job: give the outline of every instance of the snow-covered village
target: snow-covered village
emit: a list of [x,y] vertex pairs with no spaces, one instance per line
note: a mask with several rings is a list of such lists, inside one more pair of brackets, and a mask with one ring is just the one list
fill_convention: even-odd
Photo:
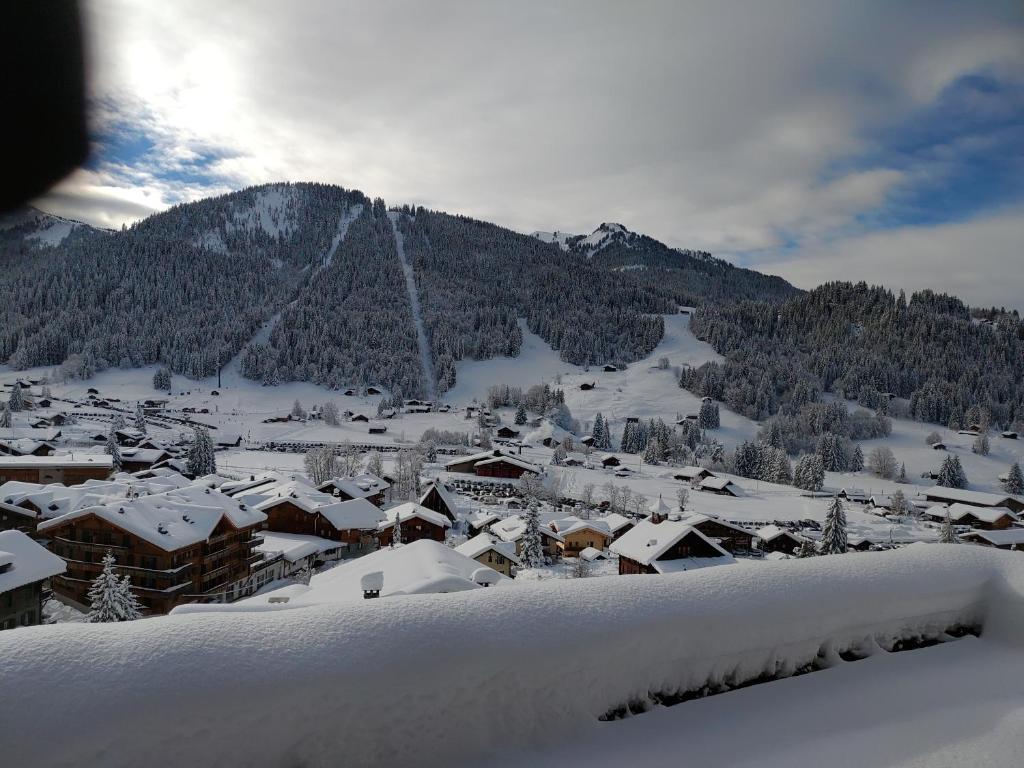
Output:
[[0,765],[21,766],[672,766],[1019,767],[1024,744],[1024,292],[1019,247],[1024,231],[1024,16],[1013,2],[955,6],[818,3],[715,4],[388,4],[186,2],[183,16],[123,0],[0,10],[24,37],[15,79],[26,119],[2,146],[18,146],[0,208]]

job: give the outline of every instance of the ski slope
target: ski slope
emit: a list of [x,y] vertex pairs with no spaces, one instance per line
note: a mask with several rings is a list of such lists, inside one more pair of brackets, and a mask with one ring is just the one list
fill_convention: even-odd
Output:
[[401,263],[409,297],[412,314],[417,336],[417,343],[425,383],[426,399],[433,400],[437,399],[436,388],[436,376],[434,370],[430,348],[422,316],[422,312],[412,266],[407,259],[404,248],[404,238],[397,225],[398,218],[401,214],[395,211],[388,213],[396,243],[396,247]]

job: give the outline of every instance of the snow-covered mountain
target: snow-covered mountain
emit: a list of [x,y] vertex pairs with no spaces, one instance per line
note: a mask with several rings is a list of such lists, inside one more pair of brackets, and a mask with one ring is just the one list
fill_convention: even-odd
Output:
[[71,233],[80,230],[101,231],[79,221],[68,219],[45,212],[30,206],[26,206],[15,211],[0,215],[0,233],[6,238],[12,238],[42,245],[56,246],[63,242]]

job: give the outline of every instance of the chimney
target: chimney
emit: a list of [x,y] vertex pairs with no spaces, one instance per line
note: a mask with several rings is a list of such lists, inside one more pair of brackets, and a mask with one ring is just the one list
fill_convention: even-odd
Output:
[[383,587],[383,572],[379,571],[375,571],[364,575],[361,579],[361,585],[364,599],[370,599],[379,598]]

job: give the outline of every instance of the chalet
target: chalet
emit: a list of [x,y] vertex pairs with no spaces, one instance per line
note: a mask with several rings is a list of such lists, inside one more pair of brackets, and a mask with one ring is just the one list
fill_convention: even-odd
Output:
[[1014,496],[935,486],[925,490],[922,494],[926,500],[933,503],[948,504],[960,503],[980,507],[1005,507],[1016,513],[1024,511],[1024,501]]
[[459,506],[454,493],[442,483],[434,481],[430,484],[420,498],[418,503],[422,506],[444,515],[454,524]]
[[852,536],[848,538],[848,550],[863,552],[870,551],[876,547],[876,542],[867,537],[859,536]]
[[266,522],[263,527],[271,531],[312,536],[344,543],[350,550],[357,551],[375,548],[378,526],[386,519],[381,510],[364,499],[339,500],[333,496],[319,491],[302,480],[295,480],[276,487],[268,498],[255,504],[253,508],[266,515]]
[[241,446],[242,441],[242,436],[240,432],[233,431],[222,429],[218,429],[211,437],[216,448],[228,448]]
[[1001,433],[1001,437],[1006,439],[1010,439],[1017,440],[1018,438],[1018,433],[1015,431],[1005,431]]
[[370,386],[365,389],[366,395],[370,395],[374,396],[382,394],[382,390],[374,386]]
[[754,542],[755,534],[747,529],[713,516],[701,514],[687,516],[681,521],[694,528],[732,554],[748,554],[754,551]]
[[665,574],[718,565],[732,564],[736,561],[726,550],[684,521],[666,520],[658,522],[643,521],[611,545],[611,551],[619,556],[619,575],[636,574]]
[[876,509],[891,511],[893,504],[891,495],[887,494],[873,494],[869,499],[870,506]]
[[23,438],[21,439],[0,439],[0,454],[11,456],[48,456],[53,454],[56,450],[55,446],[50,443]]
[[66,567],[64,561],[41,546],[24,533],[16,530],[0,531],[0,631],[12,628],[42,624],[43,585],[46,580],[63,573]]
[[500,516],[492,512],[486,512],[479,510],[467,518],[467,522],[470,530],[476,532],[480,532],[485,530],[493,524],[501,520]]
[[606,552],[592,547],[587,547],[579,552],[578,558],[589,563],[598,560],[607,560],[608,556]]
[[587,520],[576,517],[570,517],[550,522],[549,527],[562,537],[559,547],[563,556],[578,556],[580,552],[588,547],[603,550],[612,542],[613,538],[609,527],[602,520]]
[[612,454],[606,454],[599,458],[600,464],[606,468],[619,467],[621,463],[620,459]]
[[697,486],[699,490],[721,495],[737,497],[743,496],[742,489],[734,482],[726,478],[713,476],[702,479]]
[[34,534],[38,519],[38,512],[0,500],[0,531],[13,530],[20,531],[27,534]]
[[260,535],[264,540],[255,549],[263,555],[264,562],[259,565],[259,570],[264,571],[276,558],[280,557],[282,566],[274,571],[273,578],[265,579],[265,582],[278,578],[283,578],[297,574],[307,568],[311,570],[326,563],[335,562],[345,558],[349,553],[348,547],[343,543],[335,540],[306,535],[267,531],[263,531]]
[[513,567],[521,567],[522,563],[516,553],[516,547],[514,543],[502,541],[495,536],[486,532],[479,534],[453,549],[457,552],[472,559],[479,563],[495,570],[507,577],[513,577]]
[[1024,551],[1024,528],[1016,527],[1002,530],[974,531],[961,535],[962,541],[1005,550],[1017,550]]
[[68,485],[78,484],[90,479],[104,480],[110,476],[113,468],[112,458],[105,454],[83,454],[74,455],[63,454],[51,456],[24,456],[12,457],[0,456],[0,484],[14,480],[36,483],[62,483]]
[[931,444],[931,449],[939,451],[947,451],[947,445],[940,441]]
[[99,393],[97,389],[91,387],[87,389],[87,394],[92,395],[98,395]]
[[0,428],[0,440],[14,440],[23,439],[41,442],[52,443],[60,438],[62,433],[59,428],[35,426],[34,422],[29,428],[22,427],[4,428]]
[[369,422],[369,418],[362,414],[354,414],[350,417],[350,421],[355,422]]
[[703,467],[695,466],[686,466],[673,471],[673,478],[678,481],[689,483],[699,482],[706,478],[715,476],[713,472]]
[[606,364],[601,368],[605,372],[618,372],[619,368],[613,364]]
[[497,449],[460,457],[448,462],[445,466],[446,470],[450,472],[475,474],[479,476],[507,478],[518,478],[527,472],[541,475],[541,468],[520,458]]
[[48,398],[41,398],[35,401],[35,406],[38,408],[50,408],[53,402]]
[[349,477],[340,477],[329,480],[317,486],[317,490],[330,494],[342,500],[357,499],[365,499],[376,506],[381,507],[385,502],[387,491],[391,486],[389,482],[370,473],[364,473]]
[[947,514],[953,523],[983,530],[1002,530],[1010,528],[1020,519],[1016,513],[1007,507],[978,507],[961,503],[955,503],[948,505],[935,505],[925,510],[924,516],[934,522],[944,522]]
[[126,448],[121,451],[121,470],[130,473],[147,470],[155,465],[173,458],[175,455],[163,449],[141,448]]
[[586,435],[580,438],[579,442],[587,446],[592,446],[594,442],[594,439],[592,435]]
[[595,389],[595,383],[591,382],[585,382],[579,385],[579,389],[582,391],[590,391]]
[[357,395],[357,391],[353,388],[349,388],[344,390],[343,395],[346,396],[355,396]]
[[618,513],[611,513],[598,519],[606,525],[610,531],[613,542],[619,539],[636,525],[636,520],[627,517]]
[[794,554],[801,546],[806,539],[802,536],[782,527],[775,525],[767,525],[757,530],[758,548],[764,552],[781,552],[785,554]]
[[412,502],[407,502],[384,512],[387,518],[378,525],[378,534],[381,546],[388,546],[393,543],[394,531],[397,522],[401,532],[401,543],[406,544],[423,539],[428,539],[438,542],[444,542],[452,522],[444,515]]
[[495,433],[497,437],[506,439],[519,437],[520,432],[511,428],[507,426],[502,426]]
[[368,425],[368,434],[385,434],[387,431],[387,426],[383,424],[379,423],[373,423]]
[[196,600],[226,602],[247,594],[253,565],[262,560],[262,555],[252,550],[262,541],[257,532],[267,516],[209,488],[191,484],[173,491],[82,508],[40,523],[37,530],[50,538],[52,551],[67,562],[66,574],[52,578],[52,589],[65,601],[83,609],[89,602],[87,592],[101,570],[103,557],[108,551],[115,557],[119,575],[130,575],[132,591],[150,614],[164,614],[179,604]]
[[[523,538],[526,531],[526,520],[517,514],[505,518],[491,526],[491,532],[504,542],[515,543],[517,555],[522,556]],[[555,560],[560,556],[562,539],[561,535],[547,526],[540,526],[542,549],[543,553],[548,560]]]
[[114,430],[115,439],[120,446],[134,446],[146,437],[145,433],[131,427],[125,427]]

